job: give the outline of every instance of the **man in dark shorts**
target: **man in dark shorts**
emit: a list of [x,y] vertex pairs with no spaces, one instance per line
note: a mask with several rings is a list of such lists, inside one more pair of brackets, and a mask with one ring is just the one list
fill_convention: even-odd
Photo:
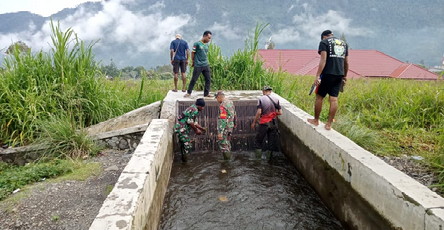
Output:
[[182,36],[180,34],[176,34],[176,39],[171,42],[170,45],[170,56],[171,64],[173,65],[174,81],[174,92],[177,92],[177,88],[178,78],[179,67],[180,67],[182,80],[182,92],[185,92],[186,82],[186,68],[188,64],[189,52],[189,47],[187,42],[183,40],[182,41]]
[[277,116],[282,114],[282,110],[278,98],[272,95],[272,88],[269,86],[265,86],[262,91],[263,95],[259,98],[257,106],[257,112],[253,121],[250,127],[254,130],[256,126],[257,122],[259,123],[255,142],[255,153],[257,158],[263,158],[261,159],[271,160],[273,150],[274,151],[279,151],[278,144],[279,141],[278,136],[278,125]]
[[204,97],[212,97],[209,95],[211,80],[211,72],[208,57],[209,43],[212,37],[212,33],[209,31],[205,31],[201,40],[197,42],[195,42],[192,49],[191,58],[192,63],[191,66],[194,67],[193,75],[188,87],[187,94],[184,95],[184,97],[190,97],[193,90],[195,84],[201,73],[203,74],[205,80],[204,93]]
[[335,37],[329,29],[322,32],[318,52],[321,56],[319,66],[316,74],[316,78],[314,83],[318,88],[316,93],[315,108],[315,114],[314,119],[308,119],[308,122],[316,126],[319,125],[319,119],[322,108],[323,99],[328,93],[330,105],[328,121],[325,125],[325,129],[330,130],[338,107],[338,97],[341,86],[341,84],[345,84],[347,79],[348,65],[348,45],[343,41]]

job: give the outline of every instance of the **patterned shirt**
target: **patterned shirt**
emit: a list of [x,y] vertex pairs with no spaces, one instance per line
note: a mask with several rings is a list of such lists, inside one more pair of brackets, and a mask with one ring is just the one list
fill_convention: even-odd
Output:
[[191,127],[190,126],[191,123],[197,124],[197,115],[199,114],[199,110],[197,108],[195,104],[194,104],[190,106],[179,115],[177,121],[174,128],[175,132],[179,133],[184,132],[189,132]]
[[219,116],[217,122],[217,126],[218,134],[220,134],[224,132],[224,130],[229,131],[227,132],[232,132],[234,127],[236,123],[236,114],[235,107],[232,101],[226,99],[220,104],[219,109]]

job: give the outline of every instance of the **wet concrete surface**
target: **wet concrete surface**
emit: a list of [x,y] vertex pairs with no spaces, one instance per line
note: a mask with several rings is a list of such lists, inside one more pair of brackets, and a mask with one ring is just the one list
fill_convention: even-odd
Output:
[[192,153],[187,163],[179,162],[180,156],[176,154],[163,207],[163,212],[161,218],[160,229],[305,229],[332,229],[343,229],[340,223],[325,206],[320,199],[287,158],[282,154],[276,154],[271,163],[261,160],[253,160],[251,152],[239,152],[233,153],[234,158],[231,162],[222,161],[221,153],[211,152],[205,153]]

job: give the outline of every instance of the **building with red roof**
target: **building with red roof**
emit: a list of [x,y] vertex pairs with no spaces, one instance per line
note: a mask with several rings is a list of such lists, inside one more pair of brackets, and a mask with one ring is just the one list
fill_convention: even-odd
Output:
[[[414,64],[405,63],[381,52],[376,50],[354,50],[349,50],[349,71],[347,76],[350,78],[373,77],[406,79],[429,80],[437,80],[439,76]],[[258,51],[261,58],[263,59],[265,67],[283,71],[297,75],[315,75],[319,64],[320,56],[317,52],[317,50],[300,50],[294,49],[290,50],[270,49],[264,49]]]

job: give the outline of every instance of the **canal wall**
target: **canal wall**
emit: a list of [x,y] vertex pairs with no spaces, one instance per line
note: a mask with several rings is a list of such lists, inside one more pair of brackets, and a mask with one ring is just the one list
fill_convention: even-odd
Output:
[[350,229],[401,229],[408,230],[443,229],[444,223],[444,199],[440,196],[415,180],[381,160],[352,141],[334,130],[327,131],[322,123],[317,127],[308,123],[306,119],[313,117],[282,98],[280,99],[284,114],[280,116],[282,147],[283,151],[293,162],[298,169],[315,189],[326,204],[343,223]]
[[173,158],[172,151],[172,137],[168,131],[172,128],[166,119],[153,119],[148,127],[128,164],[123,171],[113,189],[104,202],[99,212],[89,230],[105,229],[114,230],[156,229],[159,221],[162,205],[169,178]]

